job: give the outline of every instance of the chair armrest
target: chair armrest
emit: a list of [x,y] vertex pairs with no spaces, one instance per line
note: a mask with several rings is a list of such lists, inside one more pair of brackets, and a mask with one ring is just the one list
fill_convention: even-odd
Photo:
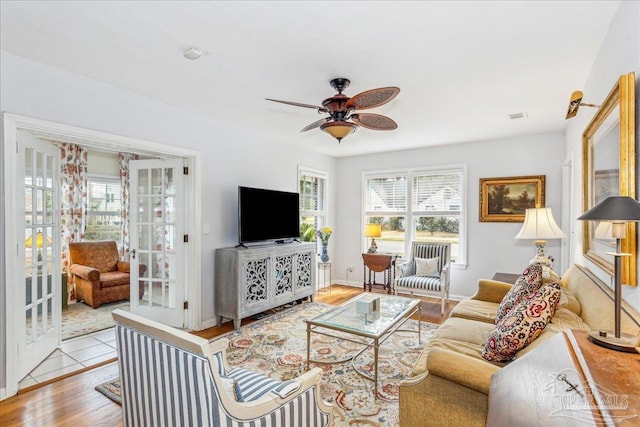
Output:
[[429,350],[427,362],[427,369],[430,375],[435,375],[488,395],[490,386],[491,376],[501,368],[486,361],[478,359],[446,349],[434,348]]
[[497,303],[500,303],[504,297],[513,285],[505,282],[486,279],[478,279],[478,288],[476,294],[471,297],[471,299]]
[[[117,270],[121,272],[130,273],[131,267],[130,262],[126,261],[118,261],[117,266]],[[145,273],[148,267],[144,264],[139,264],[139,275],[141,275]]]
[[92,267],[82,265],[78,264],[72,264],[69,268],[69,272],[78,276],[83,279],[90,281],[100,281],[100,271]]
[[117,266],[117,270],[121,272],[130,273],[130,262],[126,261],[118,261]]

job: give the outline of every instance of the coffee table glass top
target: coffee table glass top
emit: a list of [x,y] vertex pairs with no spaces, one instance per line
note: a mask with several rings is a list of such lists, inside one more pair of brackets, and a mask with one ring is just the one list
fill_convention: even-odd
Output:
[[[380,294],[364,293],[327,312],[307,321],[312,325],[347,331],[360,335],[375,337],[379,337],[396,324],[398,320],[406,316],[410,312],[414,311],[416,306],[420,305],[420,300],[415,299],[384,294]],[[379,316],[367,316],[356,312],[356,300],[367,301],[375,298],[379,298],[380,308],[380,312]]]

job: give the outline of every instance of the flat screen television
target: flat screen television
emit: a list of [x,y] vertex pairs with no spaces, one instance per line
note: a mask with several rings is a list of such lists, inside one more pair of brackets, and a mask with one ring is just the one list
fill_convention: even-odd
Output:
[[238,232],[240,244],[271,241],[282,242],[299,238],[299,194],[297,193],[239,186],[238,191]]

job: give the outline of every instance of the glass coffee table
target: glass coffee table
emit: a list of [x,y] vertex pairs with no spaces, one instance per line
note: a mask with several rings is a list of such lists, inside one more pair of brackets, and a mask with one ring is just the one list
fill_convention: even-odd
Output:
[[[312,319],[306,320],[307,326],[307,371],[310,363],[343,363],[349,361],[353,361],[368,348],[373,348],[374,356],[374,374],[373,378],[355,369],[357,373],[367,379],[374,381],[374,393],[377,397],[378,361],[378,353],[380,345],[396,331],[398,331],[413,314],[419,313],[417,330],[403,330],[417,333],[419,342],[420,338],[421,300],[384,294],[364,293]],[[363,349],[358,352],[352,357],[344,360],[334,361],[310,360],[311,333],[328,336],[363,345]],[[378,297],[379,310],[377,314],[362,314],[363,304]],[[337,335],[335,332],[342,332],[347,334]]]

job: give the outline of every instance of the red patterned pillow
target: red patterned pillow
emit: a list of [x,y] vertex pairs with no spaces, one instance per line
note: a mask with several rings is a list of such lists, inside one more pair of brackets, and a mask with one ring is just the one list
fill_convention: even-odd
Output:
[[521,302],[508,313],[490,334],[483,349],[482,357],[487,360],[495,362],[507,362],[513,359],[517,353],[536,339],[542,332],[553,316],[560,300],[560,286],[557,282],[542,287],[529,297],[525,297]]
[[538,290],[542,285],[542,267],[540,263],[536,263],[528,266],[512,287],[506,294],[498,307],[495,320],[495,324],[498,324],[522,299]]

